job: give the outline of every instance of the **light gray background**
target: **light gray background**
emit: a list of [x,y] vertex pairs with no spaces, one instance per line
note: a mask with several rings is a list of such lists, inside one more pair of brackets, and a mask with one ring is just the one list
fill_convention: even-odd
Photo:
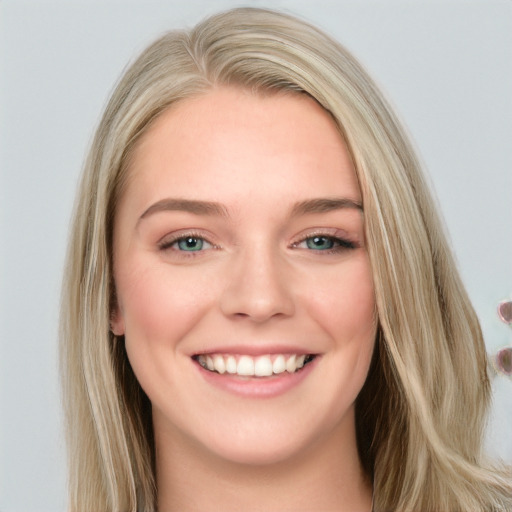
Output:
[[[409,128],[433,181],[465,282],[483,325],[490,353],[512,342],[512,332],[495,318],[496,303],[512,294],[512,215],[512,3],[507,0],[392,1],[286,0],[237,2],[228,0],[60,2],[0,0],[0,434],[0,511],[5,512],[53,512],[65,510],[65,474],[59,398],[56,338],[60,281],[70,212],[82,160],[108,93],[128,61],[158,35],[170,28],[189,26],[216,10],[241,5],[274,7],[303,16],[327,30],[356,54],[385,90]],[[495,379],[495,400],[489,434],[489,450],[512,463],[512,381]]]

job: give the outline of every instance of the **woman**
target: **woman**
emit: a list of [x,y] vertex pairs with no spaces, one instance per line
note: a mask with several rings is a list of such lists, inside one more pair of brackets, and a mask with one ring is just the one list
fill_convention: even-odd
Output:
[[512,508],[510,472],[489,467],[481,453],[482,435],[490,393],[480,327],[461,284],[416,158],[396,118],[364,70],[344,49],[313,27],[286,15],[258,9],[237,9],[210,18],[188,32],[171,32],[150,46],[126,72],[106,108],[87,161],[76,210],[63,295],[62,334],[63,364],[69,438],[71,510],[231,510],[492,511]]

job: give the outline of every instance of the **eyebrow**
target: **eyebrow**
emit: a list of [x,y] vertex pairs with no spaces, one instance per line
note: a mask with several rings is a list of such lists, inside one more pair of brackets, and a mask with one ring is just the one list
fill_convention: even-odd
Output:
[[319,198],[317,199],[306,200],[298,203],[292,208],[291,216],[295,216],[308,214],[323,213],[343,209],[355,209],[363,211],[362,203],[346,198]]
[[225,207],[218,203],[214,202],[194,200],[169,198],[158,201],[145,210],[138,220],[141,220],[155,213],[167,211],[183,211],[198,215],[211,215],[228,217],[228,213]]
[[[215,202],[173,198],[166,198],[155,203],[145,210],[140,217],[139,221],[155,213],[169,211],[183,211],[198,215],[212,215],[216,216],[229,217],[227,209],[222,205]],[[356,209],[362,211],[362,204],[351,199],[345,198],[317,198],[306,200],[296,203],[291,210],[291,217],[309,214],[325,213],[336,210],[345,209]]]

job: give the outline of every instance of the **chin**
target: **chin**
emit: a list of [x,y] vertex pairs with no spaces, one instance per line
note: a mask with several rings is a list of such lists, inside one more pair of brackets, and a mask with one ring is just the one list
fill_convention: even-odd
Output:
[[[350,423],[332,417],[322,418],[322,422],[313,414],[306,418],[302,414],[293,418],[280,415],[272,419],[263,414],[259,417],[252,417],[250,422],[233,422],[230,427],[226,429],[226,424],[210,425],[210,429],[203,438],[203,446],[215,457],[230,463],[253,466],[267,466],[279,464],[299,462],[303,457],[308,456],[320,449],[321,445],[325,442],[331,446],[335,438],[339,441],[347,437],[346,426]],[[347,414],[344,418],[351,419],[353,414]]]
[[260,435],[255,439],[251,439],[249,435],[243,442],[237,442],[228,444],[220,442],[213,444],[210,448],[215,456],[229,463],[250,466],[256,466],[261,467],[279,464],[294,460],[304,451],[304,443],[297,440],[289,440],[285,443],[278,440],[274,437],[273,439],[265,439]]

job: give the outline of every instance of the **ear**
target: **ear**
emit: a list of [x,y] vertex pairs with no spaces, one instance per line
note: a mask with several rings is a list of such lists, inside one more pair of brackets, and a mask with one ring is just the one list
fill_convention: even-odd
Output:
[[125,329],[124,318],[120,309],[118,305],[115,305],[111,311],[110,320],[110,329],[113,334],[117,336],[123,336],[125,333]]

